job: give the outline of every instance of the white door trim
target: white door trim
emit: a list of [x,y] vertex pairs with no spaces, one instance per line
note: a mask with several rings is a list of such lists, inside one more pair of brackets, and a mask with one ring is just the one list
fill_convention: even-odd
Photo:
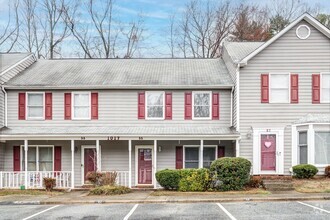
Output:
[[[84,164],[85,166],[84,161],[84,150],[87,149],[93,149],[95,148],[96,150],[96,146],[94,145],[81,145],[81,182],[83,186],[85,184],[84,179]],[[97,162],[98,164],[98,161]]]
[[[275,128],[275,129],[253,128],[253,174],[275,174],[279,175],[284,174],[284,129]],[[261,153],[260,138],[262,134],[275,134],[276,136],[276,170],[274,171],[261,171]]]
[[152,178],[152,183],[150,184],[138,184],[138,150],[141,148],[147,149],[151,149],[152,153],[152,157],[151,155],[152,161],[152,176],[156,175],[155,174],[154,165],[154,149],[153,151],[154,146],[152,145],[136,145],[135,148],[135,186],[142,185],[148,185],[152,186],[154,182],[154,178]]

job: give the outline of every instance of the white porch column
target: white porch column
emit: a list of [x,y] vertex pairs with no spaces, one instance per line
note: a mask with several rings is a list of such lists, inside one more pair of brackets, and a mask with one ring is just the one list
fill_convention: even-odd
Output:
[[294,166],[298,164],[298,152],[297,135],[297,127],[294,125],[292,125],[291,130],[291,136],[292,140],[291,138],[292,148],[292,166]]
[[27,169],[28,165],[28,140],[24,140],[24,149],[25,155],[23,156],[25,156],[24,160],[25,164],[25,187],[27,190],[28,186],[28,173]]
[[131,155],[132,147],[132,142],[130,139],[128,142],[129,161],[129,174],[128,185],[130,189],[132,186],[132,153]]
[[314,155],[315,150],[314,141],[315,137],[315,133],[314,129],[313,124],[309,124],[307,135],[307,153],[308,164],[314,164],[315,160]]
[[204,141],[202,140],[200,140],[200,145],[199,160],[199,168],[203,168],[203,155],[204,145]]
[[157,186],[157,181],[155,177],[155,175],[157,171],[157,140],[154,140],[154,166],[153,164],[154,169],[153,176],[154,187],[156,190]]
[[74,179],[75,181],[74,174],[74,148],[75,148],[74,144],[74,140],[71,140],[71,187],[73,190],[74,186]]
[[97,161],[97,171],[99,171],[100,173],[101,169],[101,149],[99,144],[99,140],[96,140],[96,147]]
[[238,139],[236,139],[236,157],[239,157],[240,155],[240,140]]

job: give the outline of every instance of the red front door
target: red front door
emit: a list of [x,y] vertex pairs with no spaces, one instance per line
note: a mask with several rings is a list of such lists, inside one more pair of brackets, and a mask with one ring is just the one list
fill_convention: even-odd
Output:
[[276,169],[276,135],[274,134],[262,134],[261,137],[261,170],[264,171],[275,171]]
[[138,151],[138,184],[152,184],[152,149],[148,148],[139,148]]
[[85,181],[86,179],[86,175],[89,171],[90,172],[96,171],[97,167],[97,158],[96,149],[94,148],[85,148],[84,151],[84,171]]

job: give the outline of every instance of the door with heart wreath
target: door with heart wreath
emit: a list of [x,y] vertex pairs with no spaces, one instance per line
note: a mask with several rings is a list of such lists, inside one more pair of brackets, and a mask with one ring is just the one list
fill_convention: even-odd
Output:
[[274,134],[261,134],[261,170],[264,171],[276,171],[276,135]]

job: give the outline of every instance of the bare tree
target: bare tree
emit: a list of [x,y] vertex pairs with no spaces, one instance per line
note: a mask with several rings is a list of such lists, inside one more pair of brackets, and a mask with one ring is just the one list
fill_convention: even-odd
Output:
[[144,22],[141,15],[141,17],[137,20],[139,21],[134,21],[129,24],[126,31],[124,30],[122,31],[124,36],[125,36],[126,44],[125,49],[126,47],[126,52],[124,56],[124,58],[132,58],[134,55],[137,49],[139,49],[139,44],[142,40],[143,42],[143,36],[144,28],[143,26]]
[[167,32],[168,30],[169,34],[167,41],[167,44],[170,50],[171,58],[174,58],[175,56],[175,25],[175,16],[174,14],[170,16],[169,17],[169,26]]

